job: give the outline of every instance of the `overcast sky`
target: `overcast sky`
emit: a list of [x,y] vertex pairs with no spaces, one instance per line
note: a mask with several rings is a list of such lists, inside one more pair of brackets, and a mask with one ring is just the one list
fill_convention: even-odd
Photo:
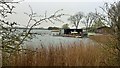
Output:
[[[32,7],[33,11],[37,13],[38,15],[42,15],[46,12],[44,11],[47,11],[47,14],[48,16],[52,14],[56,11],[60,9],[65,9],[61,12],[63,13],[72,15],[80,11],[85,13],[86,14],[90,12],[95,12],[95,8],[96,9],[100,12],[102,12],[100,8],[99,7],[99,6],[103,6],[104,2],[108,2],[113,3],[111,2],[116,1],[114,0],[26,0],[21,3],[16,5],[16,9],[13,11],[15,11],[18,13],[11,16],[9,16],[8,20],[15,21],[21,24],[22,25],[26,25],[26,23],[28,20],[28,16],[25,15],[24,12],[28,12],[28,14],[30,10],[29,5]],[[39,26],[40,27],[45,27],[54,26],[61,27],[64,23],[59,22],[55,22],[55,24],[49,23],[44,23]],[[67,22],[68,16],[65,16],[61,19],[66,23],[70,23],[68,20]],[[85,26],[82,24],[81,23],[79,28]],[[117,1],[119,0],[116,0]]]
[[117,1],[119,0],[24,0],[27,2],[110,2]]

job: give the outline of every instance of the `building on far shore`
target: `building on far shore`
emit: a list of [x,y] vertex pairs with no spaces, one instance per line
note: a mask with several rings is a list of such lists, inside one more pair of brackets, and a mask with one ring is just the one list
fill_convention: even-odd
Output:
[[65,36],[82,36],[83,30],[84,29],[61,29],[60,31],[60,35]]
[[103,27],[98,27],[95,32],[101,34],[112,34],[113,32],[111,28],[106,26],[101,26]]

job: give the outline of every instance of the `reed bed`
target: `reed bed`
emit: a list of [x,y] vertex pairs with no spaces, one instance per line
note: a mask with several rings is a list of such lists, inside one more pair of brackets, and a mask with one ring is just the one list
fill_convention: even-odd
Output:
[[17,54],[10,57],[9,58],[8,62],[6,66],[104,66],[105,64],[105,57],[107,56],[103,55],[103,54],[99,46],[98,45],[94,45],[90,43],[91,44],[86,45],[81,42],[81,44],[63,45],[62,44],[59,46],[53,46],[51,45],[47,47],[44,47],[42,44],[39,48],[33,49],[32,47],[28,47],[28,49],[35,50],[35,52],[27,51],[23,51]]
[[109,66],[120,66],[120,64],[119,64],[117,59],[119,58],[118,54],[119,50],[115,47],[117,47],[117,41],[115,36],[111,35],[97,35],[93,36],[90,36],[90,39],[95,40],[93,41],[97,42],[97,44],[101,47],[101,51],[103,51],[103,54],[108,56],[104,57],[107,58],[105,60],[105,64]]
[[90,40],[91,39],[99,43],[105,44],[109,44],[107,43],[114,45],[115,45],[117,41],[115,37],[116,36],[110,35],[93,35],[95,36],[90,36]]

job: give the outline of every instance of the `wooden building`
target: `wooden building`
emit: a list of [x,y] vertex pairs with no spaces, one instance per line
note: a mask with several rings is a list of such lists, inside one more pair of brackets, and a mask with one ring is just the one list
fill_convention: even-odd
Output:
[[62,36],[73,37],[77,37],[78,35],[78,37],[82,36],[83,32],[83,29],[63,29],[63,31],[62,29],[60,33]]
[[113,32],[111,28],[106,26],[101,27],[97,28],[95,32],[101,34],[112,34],[112,32]]
[[75,34],[73,33],[79,34],[83,32],[83,30],[81,29],[64,29],[64,34]]

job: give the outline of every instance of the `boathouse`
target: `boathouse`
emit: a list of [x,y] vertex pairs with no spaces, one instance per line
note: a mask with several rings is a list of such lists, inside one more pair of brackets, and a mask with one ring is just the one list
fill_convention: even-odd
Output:
[[79,34],[83,33],[83,29],[61,29],[60,32],[61,35],[67,34],[68,35],[75,34]]

